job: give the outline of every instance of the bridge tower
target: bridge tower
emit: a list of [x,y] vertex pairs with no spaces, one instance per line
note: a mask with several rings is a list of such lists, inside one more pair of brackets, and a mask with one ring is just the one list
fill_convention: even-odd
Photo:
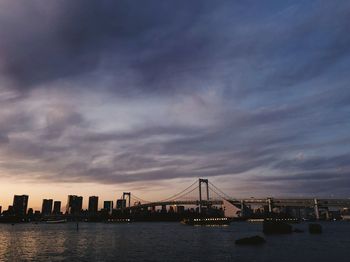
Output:
[[[130,209],[131,204],[130,206],[131,200],[131,192],[123,192],[123,200],[126,200],[126,196],[128,199],[128,206]],[[123,207],[126,208],[126,207],[127,206]]]
[[316,198],[314,198],[314,208],[316,220],[319,220],[320,218],[319,210],[318,199]]
[[209,190],[208,179],[201,179],[200,177],[199,182],[199,213],[203,212],[202,211],[203,202],[202,193],[202,184],[205,184],[206,188],[206,205],[208,208],[209,202]]

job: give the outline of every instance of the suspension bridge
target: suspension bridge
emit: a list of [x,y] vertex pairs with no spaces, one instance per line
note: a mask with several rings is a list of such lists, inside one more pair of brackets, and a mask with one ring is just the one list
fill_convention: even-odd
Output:
[[171,196],[166,198],[159,201],[148,201],[140,198],[134,195],[124,195],[129,197],[137,205],[131,206],[129,201],[129,208],[143,208],[160,206],[179,205],[194,205],[198,206],[200,211],[204,207],[208,207],[214,205],[223,205],[223,199],[227,199],[234,200],[227,195],[214,185],[207,179],[200,179],[194,182],[189,186],[183,190]]
[[265,198],[254,198],[240,199],[231,197],[221,190],[207,179],[199,178],[183,190],[164,199],[157,201],[148,201],[141,198],[130,192],[124,192],[122,197],[125,202],[125,209],[131,210],[141,208],[150,208],[172,206],[178,206],[182,205],[187,206],[193,205],[198,207],[200,213],[203,208],[209,208],[212,206],[221,206],[226,205],[226,208],[233,208],[236,213],[242,215],[245,206],[250,205],[265,206],[271,213],[274,207],[281,208],[287,207],[296,208],[314,208],[316,219],[320,216],[319,211],[320,209],[337,208],[350,208],[350,199],[337,199],[331,198],[327,199],[321,198],[273,198],[269,197]]

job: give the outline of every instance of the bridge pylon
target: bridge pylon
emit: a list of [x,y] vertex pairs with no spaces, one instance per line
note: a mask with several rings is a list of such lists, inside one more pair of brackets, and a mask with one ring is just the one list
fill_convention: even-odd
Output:
[[[126,196],[128,199],[128,208],[130,208],[131,204],[131,192],[123,192],[123,200],[127,201],[126,200]],[[123,208],[126,208],[126,204],[125,203],[125,207],[123,203]],[[122,202],[124,203],[124,201]]]
[[208,179],[203,179],[199,178],[199,213],[203,212],[202,211],[202,207],[204,206],[202,194],[202,184],[205,184],[206,188],[206,205],[208,208],[209,202],[209,190]]

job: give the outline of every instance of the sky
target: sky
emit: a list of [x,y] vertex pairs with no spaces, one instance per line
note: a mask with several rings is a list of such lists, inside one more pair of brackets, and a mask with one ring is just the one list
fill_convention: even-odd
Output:
[[114,200],[127,190],[145,199],[154,200],[166,197],[181,190],[200,177],[206,178],[232,197],[288,196],[301,197],[350,197],[350,32],[350,1],[267,1],[237,0],[221,1],[199,0],[173,1],[167,0],[131,1],[124,0],[112,1],[69,0],[53,1],[0,0],[0,204],[5,208],[11,203],[14,194],[29,194],[29,205],[39,209],[43,198],[52,198],[66,202],[68,193],[83,195],[85,199],[90,195],[99,195],[101,200]]

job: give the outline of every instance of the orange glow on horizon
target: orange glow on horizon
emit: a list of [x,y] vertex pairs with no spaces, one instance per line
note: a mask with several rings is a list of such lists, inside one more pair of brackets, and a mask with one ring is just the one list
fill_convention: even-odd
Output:
[[[29,199],[28,208],[32,208],[35,210],[41,210],[41,207],[43,199],[51,199],[61,201],[61,209],[64,211],[67,201],[68,195],[78,195],[83,196],[83,208],[86,209],[88,205],[88,200],[89,196],[99,196],[99,208],[103,207],[103,201],[108,200],[112,200],[115,205],[116,200],[121,197],[123,192],[128,192],[132,189],[126,185],[108,185],[89,183],[61,183],[57,184],[51,183],[33,183],[17,182],[0,180],[1,189],[0,192],[0,206],[2,206],[2,210],[7,210],[8,206],[13,204],[13,195],[29,195]],[[141,195],[147,200],[154,200],[160,198],[165,192],[162,191],[156,192],[149,190],[149,192],[133,191],[136,195],[141,196]]]

